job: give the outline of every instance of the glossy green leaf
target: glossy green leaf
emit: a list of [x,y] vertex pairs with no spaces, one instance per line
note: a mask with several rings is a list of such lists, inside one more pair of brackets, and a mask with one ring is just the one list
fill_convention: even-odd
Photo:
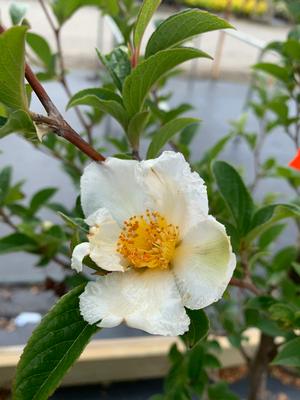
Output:
[[188,348],[191,348],[197,345],[200,341],[206,337],[209,331],[210,325],[209,320],[205,313],[202,309],[198,310],[194,310],[186,309],[186,311],[189,317],[191,322],[190,321],[189,331],[184,334],[181,337]]
[[196,123],[200,120],[193,118],[177,118],[179,119],[172,120],[164,125],[159,129],[155,133],[149,146],[147,154],[147,158],[155,158],[164,145],[177,133],[188,126]]
[[133,39],[134,41],[134,45],[137,49],[140,46],[144,33],[150,21],[156,10],[159,6],[161,2],[161,0],[144,0],[141,6],[136,22],[134,29]]
[[236,226],[240,234],[246,234],[250,228],[252,217],[254,210],[254,203],[242,179],[236,170],[232,166],[225,162],[221,161],[216,161],[213,166],[213,170],[219,190],[235,221]]
[[232,28],[230,24],[224,20],[210,13],[196,9],[188,9],[173,15],[160,24],[149,40],[147,45],[145,54],[146,58],[162,50],[172,47],[177,46],[187,40],[197,35],[210,31],[221,29]]
[[18,365],[13,390],[13,400],[47,400],[57,387],[63,377],[82,352],[92,336],[99,329],[94,325],[90,325],[84,321],[79,311],[79,295],[84,291],[84,286],[79,286],[60,299],[42,320],[39,326],[35,329],[24,350]]
[[22,26],[18,26],[9,29],[0,35],[0,100],[3,104],[12,110],[22,109],[27,110],[27,99],[25,91],[24,79],[25,69],[25,63],[24,59],[25,55],[25,38],[27,27]]
[[26,235],[21,233],[14,233],[0,238],[0,254],[12,253],[20,251],[26,251],[30,252],[35,250],[37,246],[36,242],[32,239]]
[[36,130],[30,117],[25,111],[21,110],[17,110],[12,112],[4,125],[0,127],[0,138],[1,138],[11,133],[19,133],[23,134],[28,138],[36,136]]
[[130,115],[132,116],[142,110],[146,98],[153,85],[166,73],[176,66],[188,60],[201,57],[211,58],[207,54],[199,50],[188,48],[175,48],[162,51],[140,63],[125,80],[123,88],[123,98],[124,104]]
[[274,223],[287,218],[300,218],[300,207],[292,204],[272,204],[274,205],[269,205],[261,208],[254,214],[253,219],[251,225],[251,231],[248,233],[247,238],[248,240],[252,240],[259,235],[272,226]]
[[29,209],[30,214],[33,215],[50,200],[57,191],[57,188],[45,188],[47,189],[43,189],[35,194],[32,198],[30,202]]
[[298,337],[283,345],[279,352],[275,358],[272,363],[274,365],[282,365],[290,367],[300,367],[300,337]]
[[67,109],[79,105],[87,105],[93,107],[111,115],[113,117],[126,129],[128,123],[126,111],[122,105],[122,99],[118,95],[111,91],[106,89],[93,89],[85,89],[75,94],[70,100],[67,106]]
[[147,124],[150,115],[148,111],[143,111],[133,116],[128,125],[127,134],[128,134],[128,138],[133,148],[134,148],[138,147],[139,139],[144,129]]
[[35,33],[29,32],[28,31],[26,38],[27,43],[42,62],[47,68],[52,62],[52,53],[49,45],[47,41],[41,36]]

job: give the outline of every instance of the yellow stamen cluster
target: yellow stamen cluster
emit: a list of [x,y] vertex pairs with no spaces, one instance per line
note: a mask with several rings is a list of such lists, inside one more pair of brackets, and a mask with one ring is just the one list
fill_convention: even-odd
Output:
[[151,212],[147,209],[146,215],[134,216],[124,222],[124,227],[119,237],[117,251],[125,258],[129,261],[130,265],[136,268],[160,268],[164,269],[168,268],[174,254],[175,248],[179,238],[179,231],[178,227],[167,223],[166,219],[157,212]]

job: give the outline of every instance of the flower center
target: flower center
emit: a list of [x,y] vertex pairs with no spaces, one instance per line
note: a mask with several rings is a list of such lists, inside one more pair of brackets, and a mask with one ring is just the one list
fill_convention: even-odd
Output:
[[119,238],[117,246],[117,251],[128,260],[133,267],[138,268],[160,268],[167,269],[175,251],[176,244],[178,243],[179,233],[178,227],[167,223],[166,219],[157,212],[151,212],[147,209],[146,215],[134,216],[124,222],[124,226]]

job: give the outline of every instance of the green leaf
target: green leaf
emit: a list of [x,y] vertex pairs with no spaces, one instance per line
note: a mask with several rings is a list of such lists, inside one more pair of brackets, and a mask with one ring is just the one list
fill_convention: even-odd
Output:
[[70,100],[67,106],[67,109],[79,105],[87,105],[93,107],[111,115],[119,122],[124,129],[126,129],[128,122],[127,115],[126,111],[122,105],[122,99],[118,95],[111,91],[106,89],[94,88],[89,89],[85,89],[75,94]]
[[132,116],[142,110],[146,98],[153,85],[166,73],[176,66],[190,59],[202,57],[211,58],[207,54],[197,49],[185,48],[173,48],[175,49],[164,50],[140,63],[125,80],[123,88],[123,98],[124,104],[130,115]]
[[291,78],[289,73],[286,68],[280,66],[276,64],[268,63],[258,63],[253,66],[254,69],[262,71],[286,83],[288,83],[289,82]]
[[261,208],[254,214],[251,226],[251,231],[248,233],[247,238],[250,241],[262,233],[273,225],[274,223],[286,218],[300,218],[300,207],[292,204],[276,204],[272,205],[269,205]]
[[29,32],[28,31],[26,38],[26,40],[28,44],[34,52],[43,63],[46,67],[49,67],[52,62],[52,53],[49,45],[47,41],[41,36],[35,33]]
[[7,135],[11,133],[20,133],[24,134],[28,138],[36,137],[36,130],[30,117],[25,111],[21,110],[16,110],[10,114],[4,125],[0,127],[0,139]]
[[155,133],[151,142],[149,146],[147,154],[147,158],[155,158],[158,154],[162,147],[177,133],[188,126],[195,123],[200,120],[193,118],[177,118],[179,119],[172,120],[164,125]]
[[216,161],[213,166],[213,170],[219,190],[227,206],[231,212],[236,224],[238,231],[242,234],[247,233],[251,225],[251,221],[254,210],[254,203],[242,179],[236,170],[226,162],[220,161]]
[[270,244],[274,243],[277,238],[283,231],[286,226],[285,224],[276,224],[278,225],[273,225],[268,229],[263,232],[259,240],[259,248],[262,249],[267,248]]
[[159,6],[161,2],[161,0],[144,0],[140,9],[136,22],[134,29],[133,38],[135,48],[139,48],[145,31],[150,21],[156,10]]
[[230,390],[227,382],[219,382],[217,383],[209,386],[208,389],[208,396],[210,400],[215,400],[219,399],[226,400],[239,400],[239,397]]
[[116,86],[121,92],[122,90],[123,83],[126,77],[130,74],[131,70],[131,65],[128,56],[128,52],[125,46],[122,46],[115,49],[109,54],[103,57],[100,52],[96,49],[99,58],[110,74]]
[[194,310],[186,309],[186,311],[191,321],[188,332],[181,336],[182,339],[188,348],[191,348],[195,346],[203,339],[207,336],[210,326],[209,320],[205,313],[202,309],[198,310]]
[[77,218],[71,217],[59,211],[58,213],[59,215],[65,222],[70,228],[74,229],[78,229],[84,232],[84,233],[88,233],[89,232],[89,228],[88,226],[82,218]]
[[11,20],[13,25],[17,25],[21,23],[28,9],[28,5],[23,3],[12,3],[9,8],[9,12]]
[[12,168],[10,167],[6,167],[2,169],[0,173],[0,204],[3,204],[8,193],[11,181],[12,172]]
[[160,51],[168,48],[177,46],[187,40],[195,36],[206,32],[220,29],[233,28],[228,22],[214,15],[207,12],[195,9],[188,9],[173,15],[160,24],[149,40],[146,49],[145,56],[146,58]]
[[102,8],[104,11],[108,12],[113,15],[117,13],[119,9],[117,0],[52,0],[51,6],[54,13],[60,25],[63,25],[68,19],[72,17],[72,15],[82,7],[87,6],[94,6]]
[[46,188],[36,193],[32,198],[29,207],[29,211],[31,215],[33,215],[50,200],[57,191],[57,188]]
[[66,373],[82,352],[92,336],[99,329],[94,325],[90,325],[84,321],[79,311],[79,295],[84,291],[84,286],[78,286],[60,299],[42,320],[39,326],[36,328],[24,350],[17,368],[15,381],[13,389],[13,400],[47,400],[57,387]]
[[14,233],[9,235],[5,236],[0,239],[0,254],[13,253],[11,252],[26,251],[31,252],[35,250],[37,245],[35,241],[26,235],[21,233]]
[[27,99],[25,91],[24,79],[25,69],[25,63],[24,59],[25,55],[25,38],[27,27],[23,26],[17,26],[9,29],[0,35],[0,100],[3,104],[12,110],[22,109],[27,110]]
[[275,358],[272,363],[274,365],[283,365],[291,367],[300,367],[300,337],[298,337],[283,345],[283,346]]
[[134,149],[138,146],[140,136],[143,132],[144,129],[148,122],[149,118],[150,115],[148,111],[143,111],[133,116],[129,123],[127,131],[129,141]]

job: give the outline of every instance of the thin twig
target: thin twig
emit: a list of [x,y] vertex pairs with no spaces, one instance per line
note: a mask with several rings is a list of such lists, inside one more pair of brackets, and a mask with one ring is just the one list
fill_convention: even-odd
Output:
[[[29,66],[30,65],[25,64],[25,77],[45,109],[49,117],[49,121],[54,124],[56,129],[54,131],[56,134],[64,138],[68,141],[73,144],[84,153],[93,160],[99,162],[104,161],[105,157],[99,153],[80,136],[64,119],[41,84],[38,79]],[[44,120],[40,122],[38,119],[34,121],[38,124],[40,123],[48,125],[47,120],[48,117],[44,117]],[[0,34],[6,31],[0,24]]]
[[11,219],[5,212],[3,209],[0,209],[0,217],[2,217],[3,222],[10,226],[13,230],[17,230],[17,226],[15,225]]
[[232,286],[238,287],[244,289],[246,289],[250,291],[254,294],[258,296],[262,294],[261,293],[260,290],[255,287],[253,283],[235,278],[232,278],[229,284]]
[[[66,71],[65,66],[63,53],[61,43],[61,37],[60,35],[61,31],[61,27],[56,27],[46,6],[43,0],[38,0],[41,6],[47,19],[52,30],[55,38],[57,50],[60,69],[60,74],[59,79],[69,99],[72,97],[72,93],[66,79],[65,72]],[[86,131],[87,133],[89,143],[91,144],[92,142],[91,126],[86,122],[83,115],[78,107],[74,107],[74,110],[80,122]]]

